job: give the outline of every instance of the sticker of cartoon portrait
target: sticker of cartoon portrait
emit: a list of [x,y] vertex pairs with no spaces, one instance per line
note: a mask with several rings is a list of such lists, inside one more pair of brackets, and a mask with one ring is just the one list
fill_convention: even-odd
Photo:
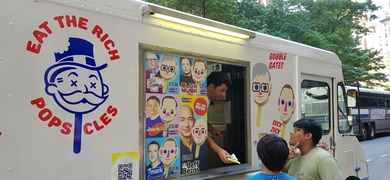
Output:
[[149,93],[162,93],[162,89],[163,89],[161,81],[162,80],[161,77],[160,66],[159,66],[162,55],[162,54],[154,52],[148,51],[146,53],[145,51],[146,67],[145,75],[146,77],[146,92]]
[[205,82],[207,75],[207,64],[205,60],[195,59],[193,63],[192,70],[192,76],[193,80],[196,84],[197,90],[196,95],[201,95],[201,91],[202,89],[201,84]]
[[178,175],[180,172],[179,166],[178,166],[176,162],[175,162],[180,153],[179,152],[177,141],[177,140],[171,137],[167,138],[166,138],[161,147],[159,151],[159,153],[161,160],[164,165],[164,171],[165,177],[169,177],[171,176]]
[[[170,92],[178,93],[179,83],[178,78],[176,78],[176,77],[178,70],[178,63],[176,57],[170,55],[166,55],[164,54],[160,63],[160,72],[163,82],[163,87],[162,91],[165,95],[167,93],[167,89],[169,93]],[[169,90],[168,88],[169,85]]]
[[284,138],[285,128],[286,124],[290,121],[295,110],[295,101],[293,88],[289,84],[285,84],[282,88],[280,92],[280,95],[278,99],[278,109],[280,117],[283,123],[281,137]]
[[192,136],[196,145],[195,158],[197,158],[199,157],[199,153],[201,145],[204,143],[207,138],[208,133],[207,128],[207,123],[206,121],[202,119],[198,119],[195,123],[194,127],[192,129]]
[[258,127],[260,127],[261,115],[262,106],[264,106],[269,100],[271,94],[272,86],[271,80],[271,76],[266,64],[261,63],[257,63],[253,68],[252,78],[252,97],[254,101],[258,106],[258,110],[257,114],[256,125]]
[[[165,95],[161,100],[161,104],[159,112],[161,118],[164,123],[163,137],[167,137],[168,133],[170,130],[169,126],[176,118],[178,114],[178,104],[176,99],[175,96]],[[177,126],[177,123],[174,125]]]

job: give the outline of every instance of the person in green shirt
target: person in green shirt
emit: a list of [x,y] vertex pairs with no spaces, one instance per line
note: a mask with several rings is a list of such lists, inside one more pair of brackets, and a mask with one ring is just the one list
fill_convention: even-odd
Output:
[[333,156],[326,151],[321,148],[316,146],[319,142],[322,136],[322,129],[321,124],[314,120],[310,119],[301,119],[293,123],[294,130],[290,132],[290,140],[289,142],[292,147],[290,149],[289,159],[285,167],[284,172],[295,177],[299,180],[339,180],[343,179],[340,166]]

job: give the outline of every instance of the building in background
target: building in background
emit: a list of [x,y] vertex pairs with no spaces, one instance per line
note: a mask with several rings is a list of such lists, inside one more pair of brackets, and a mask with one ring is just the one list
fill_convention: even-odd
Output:
[[260,4],[262,4],[266,6],[270,4],[272,4],[273,0],[259,0],[260,2]]
[[[390,80],[390,0],[373,0],[373,3],[382,7],[373,13],[379,18],[373,21],[364,22],[365,26],[370,28],[372,32],[363,37],[361,41],[361,47],[364,49],[369,49],[373,48],[381,51],[380,56],[383,56],[383,62],[387,67],[383,70],[381,72],[387,75]],[[366,0],[353,0],[356,2],[363,2]],[[390,83],[386,83],[388,84],[383,85],[390,85]]]

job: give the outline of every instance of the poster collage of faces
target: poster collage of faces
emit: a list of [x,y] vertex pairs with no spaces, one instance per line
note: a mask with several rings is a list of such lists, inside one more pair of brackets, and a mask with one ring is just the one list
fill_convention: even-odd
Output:
[[207,129],[207,112],[208,108],[207,89],[207,61],[178,55],[172,55],[156,52],[146,51],[145,54],[146,97],[145,101],[146,107],[145,130],[146,178],[148,180],[193,173],[207,169],[208,160]]

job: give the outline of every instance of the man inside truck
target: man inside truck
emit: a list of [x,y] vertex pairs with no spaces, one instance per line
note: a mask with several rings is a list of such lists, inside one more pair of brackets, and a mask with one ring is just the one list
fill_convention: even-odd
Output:
[[[209,101],[209,105],[212,104],[212,101],[217,101],[224,100],[226,97],[226,93],[228,89],[232,85],[231,81],[229,77],[226,73],[222,72],[212,72],[207,78],[207,96]],[[227,159],[231,157],[231,156],[228,152],[220,147],[209,137],[207,139],[210,148],[214,150],[219,156],[222,161],[227,164],[233,163]],[[213,127],[209,122],[208,124],[208,131],[212,134],[213,138],[219,138],[222,136],[221,132],[220,132]]]

